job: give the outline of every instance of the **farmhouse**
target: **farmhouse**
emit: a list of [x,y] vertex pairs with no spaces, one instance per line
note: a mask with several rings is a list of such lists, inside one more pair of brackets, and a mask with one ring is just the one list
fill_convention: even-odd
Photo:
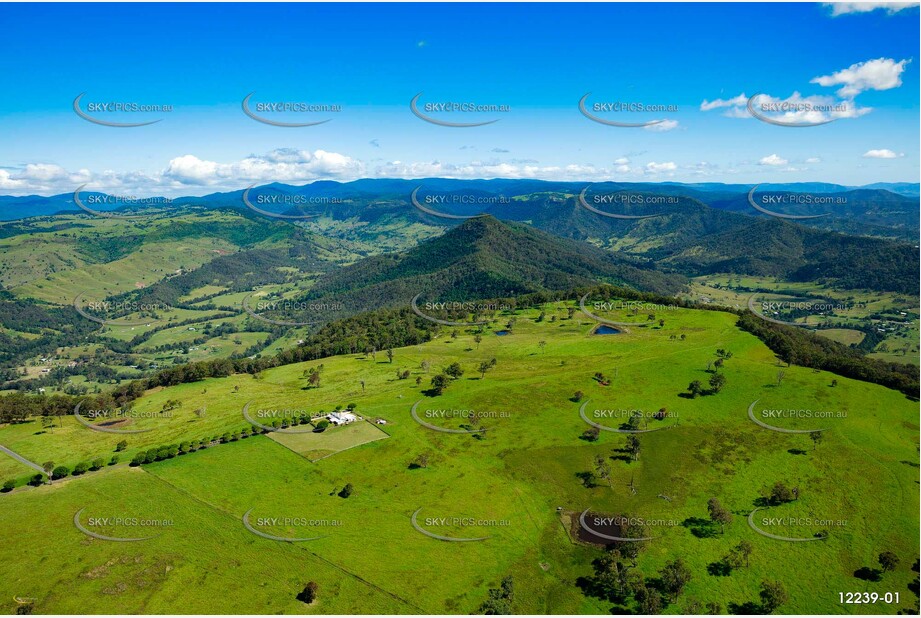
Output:
[[326,417],[332,424],[337,426],[351,423],[358,419],[354,414],[347,412],[332,412]]

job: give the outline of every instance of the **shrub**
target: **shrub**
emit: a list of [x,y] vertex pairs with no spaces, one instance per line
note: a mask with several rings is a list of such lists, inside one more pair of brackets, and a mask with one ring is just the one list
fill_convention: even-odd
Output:
[[76,476],[84,474],[89,469],[90,465],[86,462],[79,462],[74,468],[72,474]]
[[317,595],[318,585],[316,582],[310,581],[296,598],[300,601],[306,604],[311,604],[315,600]]
[[61,465],[54,468],[52,472],[52,478],[56,479],[60,478],[64,478],[70,474],[70,469],[65,466]]
[[16,484],[16,480],[7,480],[3,485],[2,492],[7,492],[11,491],[15,488]]

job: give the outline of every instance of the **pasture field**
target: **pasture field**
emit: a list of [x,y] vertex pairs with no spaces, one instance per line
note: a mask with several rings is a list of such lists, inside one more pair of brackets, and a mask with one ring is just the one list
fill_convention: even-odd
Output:
[[341,427],[331,427],[322,432],[285,433],[284,431],[270,432],[267,436],[279,444],[312,461],[316,461],[345,450],[378,440],[386,439],[389,435],[369,422],[363,421],[357,421]]
[[[828,322],[845,326],[841,328],[819,328],[816,333],[847,345],[860,343],[864,337],[859,337],[860,329],[871,329],[879,340],[869,353],[870,357],[892,362],[918,364],[921,333],[921,312],[917,299],[904,294],[866,290],[862,291],[838,289],[828,285],[813,282],[793,283],[781,281],[768,277],[753,277],[737,275],[709,275],[694,279],[687,297],[696,300],[740,309],[744,309],[753,293],[757,293],[756,300],[789,300],[795,298],[827,299],[842,305],[835,308],[833,316],[811,316],[795,320],[813,326]],[[845,309],[846,304],[853,305]]]
[[[518,613],[605,613],[623,609],[582,586],[603,548],[574,541],[566,519],[585,510],[643,519],[650,537],[638,557],[636,571],[653,578],[667,561],[682,557],[693,573],[685,593],[665,611],[682,614],[690,601],[719,603],[724,611],[739,611],[756,600],[763,579],[782,580],[790,597],[779,613],[895,613],[918,602],[908,588],[918,551],[918,403],[891,389],[781,362],[760,341],[736,327],[734,314],[689,309],[591,310],[604,319],[635,323],[617,335],[594,335],[595,321],[559,302],[534,310],[505,314],[488,326],[478,344],[471,328],[445,329],[429,343],[371,355],[346,355],[149,391],[134,408],[151,413],[178,401],[170,417],[136,418],[129,426],[152,431],[130,436],[122,462],[147,447],[220,434],[246,426],[242,405],[318,412],[353,403],[365,419],[384,418],[389,438],[361,444],[313,462],[295,453],[317,451],[290,436],[256,436],[135,468],[120,465],[40,488],[21,488],[0,497],[0,518],[16,543],[0,547],[0,598],[32,596],[36,612],[109,611],[121,600],[120,612],[201,611],[217,597],[221,606],[207,611],[472,613],[506,574],[514,578]],[[62,426],[37,435],[37,421],[0,428],[0,443],[39,463],[48,459],[67,464],[110,453],[120,437],[92,431],[65,417]],[[174,528],[149,541],[128,544],[84,539],[69,521],[80,507],[110,508],[116,498],[120,508],[175,519]],[[827,540],[789,543],[759,535],[745,520],[777,481],[799,488],[799,499],[758,512],[756,524],[769,533],[802,539],[827,531]],[[644,415],[643,428],[673,427],[639,435],[641,447],[636,460],[626,451],[626,435],[602,429],[596,442],[584,439],[589,420],[615,430],[633,410]],[[900,605],[840,606],[839,591],[900,591]],[[690,397],[689,382],[708,383],[718,348],[732,353],[718,370],[727,380],[720,392]],[[854,577],[886,550],[901,557],[899,566],[876,582]],[[750,566],[723,573],[719,561],[743,539],[754,545]],[[427,396],[432,376],[456,361],[464,372],[438,396]],[[707,523],[707,500],[716,496],[734,515],[723,533]],[[319,603],[307,606],[292,600],[308,580],[320,583]],[[262,538],[246,530],[241,519],[247,511],[255,528],[272,536],[320,539],[290,544]],[[410,411],[418,401],[417,417],[440,429],[471,428],[470,412],[476,412],[481,433],[445,433],[418,423]],[[749,407],[757,420],[782,429],[822,430],[822,440],[766,429],[749,418]],[[599,455],[611,471],[608,479],[584,482]],[[411,525],[414,512],[423,531],[480,542],[448,542],[432,538]],[[308,386],[306,372],[322,365],[320,386]],[[99,581],[84,574],[109,563]],[[495,366],[482,374],[477,367],[495,357]],[[315,436],[331,440],[346,427]],[[495,336],[514,317],[510,335]],[[650,418],[664,407],[667,419]]]

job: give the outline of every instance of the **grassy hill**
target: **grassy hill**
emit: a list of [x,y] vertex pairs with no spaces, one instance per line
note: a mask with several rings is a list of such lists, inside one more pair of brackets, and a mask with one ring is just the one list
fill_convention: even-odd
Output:
[[[866,612],[893,614],[918,602],[908,588],[917,551],[917,403],[890,389],[780,362],[757,338],[738,329],[734,314],[662,306],[644,308],[657,319],[637,318],[627,305],[597,312],[605,319],[641,323],[614,335],[593,335],[597,323],[578,312],[569,319],[570,302],[500,313],[481,333],[471,329],[394,351],[392,362],[383,355],[350,354],[151,390],[135,402],[136,418],[125,427],[152,431],[130,435],[120,464],[38,488],[21,488],[0,497],[0,516],[13,542],[0,548],[0,595],[11,612],[13,596],[33,598],[35,612],[105,611],[162,612],[191,611],[311,613],[472,613],[505,576],[513,577],[515,613],[593,613],[638,611],[636,600],[599,594],[593,561],[606,555],[603,547],[579,542],[574,518],[583,511],[642,518],[652,540],[644,543],[630,577],[644,577],[652,588],[665,562],[681,557],[692,573],[688,586],[666,609],[681,614],[695,603],[717,602],[723,611],[740,611],[757,600],[761,580],[781,579],[790,597],[779,613],[840,613],[837,590],[901,591],[901,604],[859,607]],[[326,413],[352,402],[365,422],[385,418],[388,437],[367,442],[335,428],[305,436],[316,441],[301,449],[338,451],[316,463],[262,434],[132,468],[123,464],[140,451],[252,427],[241,414],[246,403],[251,411]],[[0,428],[0,442],[32,460],[68,464],[112,454],[119,437],[89,430],[64,416],[61,426],[43,430],[37,420]],[[596,441],[587,441],[579,408],[654,413],[664,407],[678,427],[641,435],[638,460],[627,455],[625,435],[603,430]],[[827,529],[826,541],[789,543],[760,536],[745,520],[778,481],[799,488],[799,499],[759,512],[757,523],[775,533],[806,538]],[[770,422],[787,429],[826,429],[822,442],[763,429],[750,420],[746,410],[757,399],[758,409],[827,411],[831,417],[774,419]],[[150,541],[122,543],[89,539],[71,523],[80,508],[84,527],[91,517],[135,517],[171,523],[154,528],[102,524],[92,530],[115,537],[154,535]],[[415,422],[410,409],[421,400],[419,411],[468,411],[460,415],[427,417],[448,430],[470,426],[469,410],[481,413],[484,436],[438,433]],[[717,349],[733,352],[718,370],[727,380],[718,393],[688,398],[688,382],[709,380]],[[885,550],[902,558],[899,567],[874,582],[856,578]],[[456,361],[464,372],[437,397],[425,396],[432,377]],[[720,561],[743,539],[753,544],[750,566],[724,570]],[[707,501],[716,496],[734,515],[724,533],[707,521]],[[323,537],[303,543],[278,542],[250,534],[241,521],[247,511],[260,532],[285,537]],[[413,528],[410,517],[420,508],[419,524],[429,532],[456,537],[489,537],[481,542],[449,543],[428,537]],[[318,602],[308,607],[293,598],[309,580],[319,583]],[[2,475],[28,477],[28,470],[4,455]],[[594,478],[597,456],[610,468],[610,481]],[[306,372],[323,364],[319,386],[309,387]],[[598,422],[617,429],[620,420],[602,415]],[[763,524],[762,517],[787,518],[785,525]],[[494,368],[480,375],[479,364],[494,358]],[[170,402],[179,402],[169,417],[158,413]],[[471,518],[442,526],[437,518]],[[348,499],[338,495],[347,483],[354,487]],[[511,335],[498,335],[514,317]],[[596,371],[605,374],[609,387],[595,379]],[[644,417],[651,429],[665,422]]]

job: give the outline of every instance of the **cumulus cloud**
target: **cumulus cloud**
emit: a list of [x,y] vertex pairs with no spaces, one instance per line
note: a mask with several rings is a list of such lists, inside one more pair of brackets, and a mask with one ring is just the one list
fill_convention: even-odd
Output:
[[892,159],[904,156],[903,154],[897,154],[893,151],[889,149],[872,149],[863,154],[864,158]]
[[677,120],[666,119],[659,122],[651,125],[647,125],[643,127],[646,130],[656,132],[665,132],[670,131],[678,127],[679,123]]
[[616,159],[612,162],[616,165],[625,165],[630,163],[630,159],[626,157],[620,157]]
[[673,162],[664,162],[660,163],[656,162],[648,162],[645,167],[645,172],[652,174],[669,173],[677,170],[677,165]]
[[164,178],[172,180],[188,185],[218,185],[227,180],[240,181],[262,181],[275,182],[308,181],[326,178],[351,177],[361,175],[363,168],[362,163],[345,155],[319,150],[312,152],[306,150],[288,149],[277,149],[263,155],[251,155],[241,161],[230,163],[221,163],[199,159],[194,155],[185,155],[172,159],[163,174]]
[[884,9],[890,15],[911,7],[918,6],[919,2],[826,2],[824,7],[829,8],[833,17],[847,14],[864,13],[873,11],[879,9]]
[[725,108],[730,108],[734,107],[745,106],[749,98],[743,93],[735,97],[728,99],[716,99],[712,101],[704,100],[700,106],[700,111],[710,111],[714,109]]
[[849,99],[866,90],[888,90],[902,85],[901,76],[910,60],[902,60],[897,62],[890,58],[880,58],[854,64],[847,68],[826,76],[815,77],[810,82],[827,87],[839,85],[843,86],[837,92],[840,96]]
[[759,165],[770,166],[783,166],[788,164],[788,160],[781,157],[776,154],[772,154],[764,157],[759,160]]

